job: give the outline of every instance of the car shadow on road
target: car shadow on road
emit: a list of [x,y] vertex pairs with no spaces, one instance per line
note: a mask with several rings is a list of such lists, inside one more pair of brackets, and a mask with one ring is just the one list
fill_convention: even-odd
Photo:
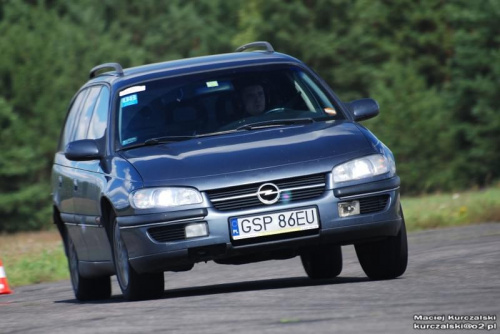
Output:
[[164,297],[166,299],[181,298],[217,294],[222,294],[240,292],[280,289],[304,287],[325,285],[329,285],[351,283],[357,283],[369,281],[369,278],[357,277],[340,277],[332,279],[312,280],[306,277],[295,277],[291,278],[270,279],[253,281],[219,284],[203,286],[166,290]]
[[[328,285],[347,284],[368,282],[370,279],[366,277],[339,277],[331,279],[312,280],[306,277],[294,277],[290,278],[267,279],[263,280],[228,283],[174,289],[166,290],[164,295],[158,299],[168,299],[183,298],[199,296],[243,292],[282,289]],[[113,295],[109,300],[95,301],[89,301],[84,303],[90,303],[101,304],[126,302],[121,295]],[[63,303],[80,304],[76,299],[70,300],[55,301],[57,303]]]

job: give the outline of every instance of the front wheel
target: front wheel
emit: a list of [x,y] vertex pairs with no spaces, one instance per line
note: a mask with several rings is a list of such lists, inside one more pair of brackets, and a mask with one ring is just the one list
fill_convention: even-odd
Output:
[[301,255],[301,259],[304,269],[310,279],[324,279],[333,278],[337,276],[341,273],[343,265],[342,257],[341,246],[337,245],[322,245],[305,250]]
[[76,299],[80,301],[98,300],[111,298],[111,284],[109,276],[93,278],[82,277],[80,273],[78,256],[73,242],[70,236],[66,232],[66,247],[71,280],[72,286]]
[[386,279],[392,279],[400,276],[406,271],[408,258],[407,236],[404,217],[401,209],[402,221],[399,233],[395,236],[377,242],[355,245],[357,256],[362,268],[367,276],[371,279],[377,280]]
[[113,257],[117,279],[124,297],[126,300],[138,300],[158,298],[161,297],[164,291],[164,277],[163,272],[157,273],[153,273],[139,274],[133,269],[129,262],[127,249],[120,232],[116,219],[113,222],[112,245]]

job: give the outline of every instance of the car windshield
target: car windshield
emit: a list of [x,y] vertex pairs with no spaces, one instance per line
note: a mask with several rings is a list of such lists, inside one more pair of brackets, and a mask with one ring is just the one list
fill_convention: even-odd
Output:
[[144,82],[122,90],[119,95],[117,124],[119,145],[123,148],[144,144],[186,139],[235,131],[249,130],[253,127],[281,126],[333,119],[344,119],[343,115],[316,81],[297,66],[258,66],[197,74]]

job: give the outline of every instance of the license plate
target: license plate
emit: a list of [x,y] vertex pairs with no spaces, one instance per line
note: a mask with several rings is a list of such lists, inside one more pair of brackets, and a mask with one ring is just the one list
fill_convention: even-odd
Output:
[[273,213],[235,218],[230,218],[230,227],[233,240],[267,236],[284,233],[294,232],[319,228],[319,222],[317,208],[305,208],[303,209],[285,211]]

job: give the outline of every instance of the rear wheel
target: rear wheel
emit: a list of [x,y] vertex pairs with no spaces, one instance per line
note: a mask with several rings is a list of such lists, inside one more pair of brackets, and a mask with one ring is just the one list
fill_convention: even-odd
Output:
[[111,284],[109,276],[94,278],[90,278],[82,277],[80,273],[78,256],[76,252],[75,246],[70,236],[66,233],[66,238],[68,261],[72,285],[75,297],[81,301],[108,299],[111,295]]
[[343,264],[342,257],[341,246],[337,245],[322,245],[305,250],[301,255],[302,264],[309,278],[314,279],[324,279],[333,278],[337,276],[341,273]]
[[112,246],[113,256],[117,278],[122,292],[125,299],[130,300],[134,300],[151,299],[161,297],[164,291],[164,276],[163,272],[157,273],[153,273],[139,274],[133,269],[129,262],[127,249],[121,235],[119,227],[115,219],[113,219]]
[[405,223],[403,214],[401,209],[402,221],[399,233],[395,236],[380,241],[365,244],[355,245],[357,256],[362,268],[368,277],[375,280],[396,278],[402,275],[406,271],[408,257],[407,238]]

